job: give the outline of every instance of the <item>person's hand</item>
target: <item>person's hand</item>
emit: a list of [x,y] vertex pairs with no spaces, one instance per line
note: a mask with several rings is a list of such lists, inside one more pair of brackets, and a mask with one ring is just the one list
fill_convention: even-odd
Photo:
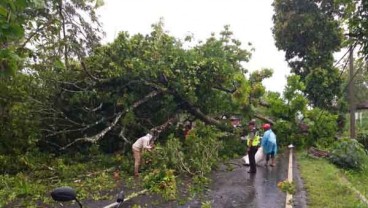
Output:
[[146,149],[144,150],[150,151],[148,152],[152,151],[152,146],[148,146],[144,148]]

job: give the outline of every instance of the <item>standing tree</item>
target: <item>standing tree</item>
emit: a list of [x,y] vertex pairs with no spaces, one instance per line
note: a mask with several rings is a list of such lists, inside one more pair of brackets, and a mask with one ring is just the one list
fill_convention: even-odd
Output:
[[17,49],[17,45],[24,36],[24,29],[23,27],[26,21],[24,16],[24,12],[31,4],[26,0],[5,0],[0,3],[0,60],[0,78],[7,74],[12,74],[18,69],[21,62],[21,55]]
[[300,76],[301,80],[305,85],[304,92],[308,98],[312,106],[320,107],[326,109],[331,109],[337,97],[340,97],[341,93],[340,89],[341,79],[337,68],[333,66],[333,53],[341,49],[343,37],[341,27],[335,17],[335,9],[333,1],[326,0],[324,1],[298,0],[275,0],[273,4],[275,12],[273,19],[274,23],[273,31],[278,49],[285,51],[285,57],[289,64],[293,73]]
[[0,106],[1,132],[0,153],[7,152],[23,152],[34,147],[35,142],[41,137],[40,131],[41,127],[41,118],[50,118],[59,113],[50,104],[50,98],[54,98],[55,92],[59,92],[64,85],[76,86],[75,83],[64,82],[73,72],[67,72],[71,65],[75,70],[75,64],[95,47],[99,45],[99,37],[100,31],[98,21],[94,10],[103,4],[101,0],[60,0],[56,1],[46,0],[5,0],[0,2]]

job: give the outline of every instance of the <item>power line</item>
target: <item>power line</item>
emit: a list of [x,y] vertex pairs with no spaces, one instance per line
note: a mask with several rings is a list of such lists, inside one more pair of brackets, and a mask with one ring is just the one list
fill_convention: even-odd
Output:
[[[335,63],[334,67],[336,67],[339,62],[351,51],[349,50],[353,50],[354,51],[357,45],[357,43],[355,43],[353,47],[346,51],[346,52],[340,59],[337,63]],[[340,74],[339,78],[341,78],[342,75],[346,68],[348,61],[347,59]]]
[[[343,58],[347,55],[350,50],[351,49],[347,50],[343,56],[334,64],[334,67],[336,67]],[[355,47],[355,46],[354,45],[354,47]]]
[[[339,62],[349,53],[347,52],[354,51],[356,46],[357,46],[357,43],[355,43],[353,47],[349,48],[349,50],[347,50],[347,51],[343,56],[338,62]],[[350,79],[348,84],[346,85],[342,91],[345,91],[346,89],[350,84],[353,79],[357,74],[359,72],[359,68],[354,74],[351,79]],[[349,64],[349,62],[348,58],[345,62],[344,66],[339,76],[339,80],[340,79],[342,75],[346,68],[347,64],[348,62]],[[321,112],[319,116],[318,117],[317,121],[319,121],[321,117],[326,110],[325,109],[321,109]],[[336,63],[335,66],[337,65]],[[332,94],[332,91],[331,92]]]

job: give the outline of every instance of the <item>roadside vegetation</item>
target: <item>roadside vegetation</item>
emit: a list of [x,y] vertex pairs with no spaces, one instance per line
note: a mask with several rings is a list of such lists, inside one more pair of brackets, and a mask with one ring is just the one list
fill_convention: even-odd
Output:
[[307,201],[308,207],[314,208],[327,207],[333,208],[334,207],[364,207],[359,198],[356,194],[342,179],[344,176],[344,172],[340,169],[335,166],[325,159],[320,159],[312,158],[305,154],[299,154],[297,158],[298,162],[300,166],[300,172],[303,179],[304,184],[307,194]]
[[301,152],[297,157],[300,168],[301,177],[302,177],[307,194],[308,207],[368,207],[368,202],[367,200],[368,194],[366,185],[368,181],[368,160],[367,151],[359,141],[365,140],[367,135],[360,134],[358,141],[349,139],[341,139],[335,142],[330,148],[330,156],[326,158],[319,158],[305,152]]

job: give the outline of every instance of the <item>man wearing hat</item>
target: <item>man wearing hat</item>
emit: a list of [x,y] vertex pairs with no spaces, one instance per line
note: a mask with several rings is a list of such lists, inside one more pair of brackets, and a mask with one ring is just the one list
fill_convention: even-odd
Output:
[[250,169],[249,169],[248,173],[252,174],[256,173],[256,166],[255,155],[258,150],[260,142],[260,137],[259,139],[258,132],[256,126],[256,122],[253,120],[252,120],[248,123],[248,127],[249,133],[247,139],[248,152],[249,162]]

